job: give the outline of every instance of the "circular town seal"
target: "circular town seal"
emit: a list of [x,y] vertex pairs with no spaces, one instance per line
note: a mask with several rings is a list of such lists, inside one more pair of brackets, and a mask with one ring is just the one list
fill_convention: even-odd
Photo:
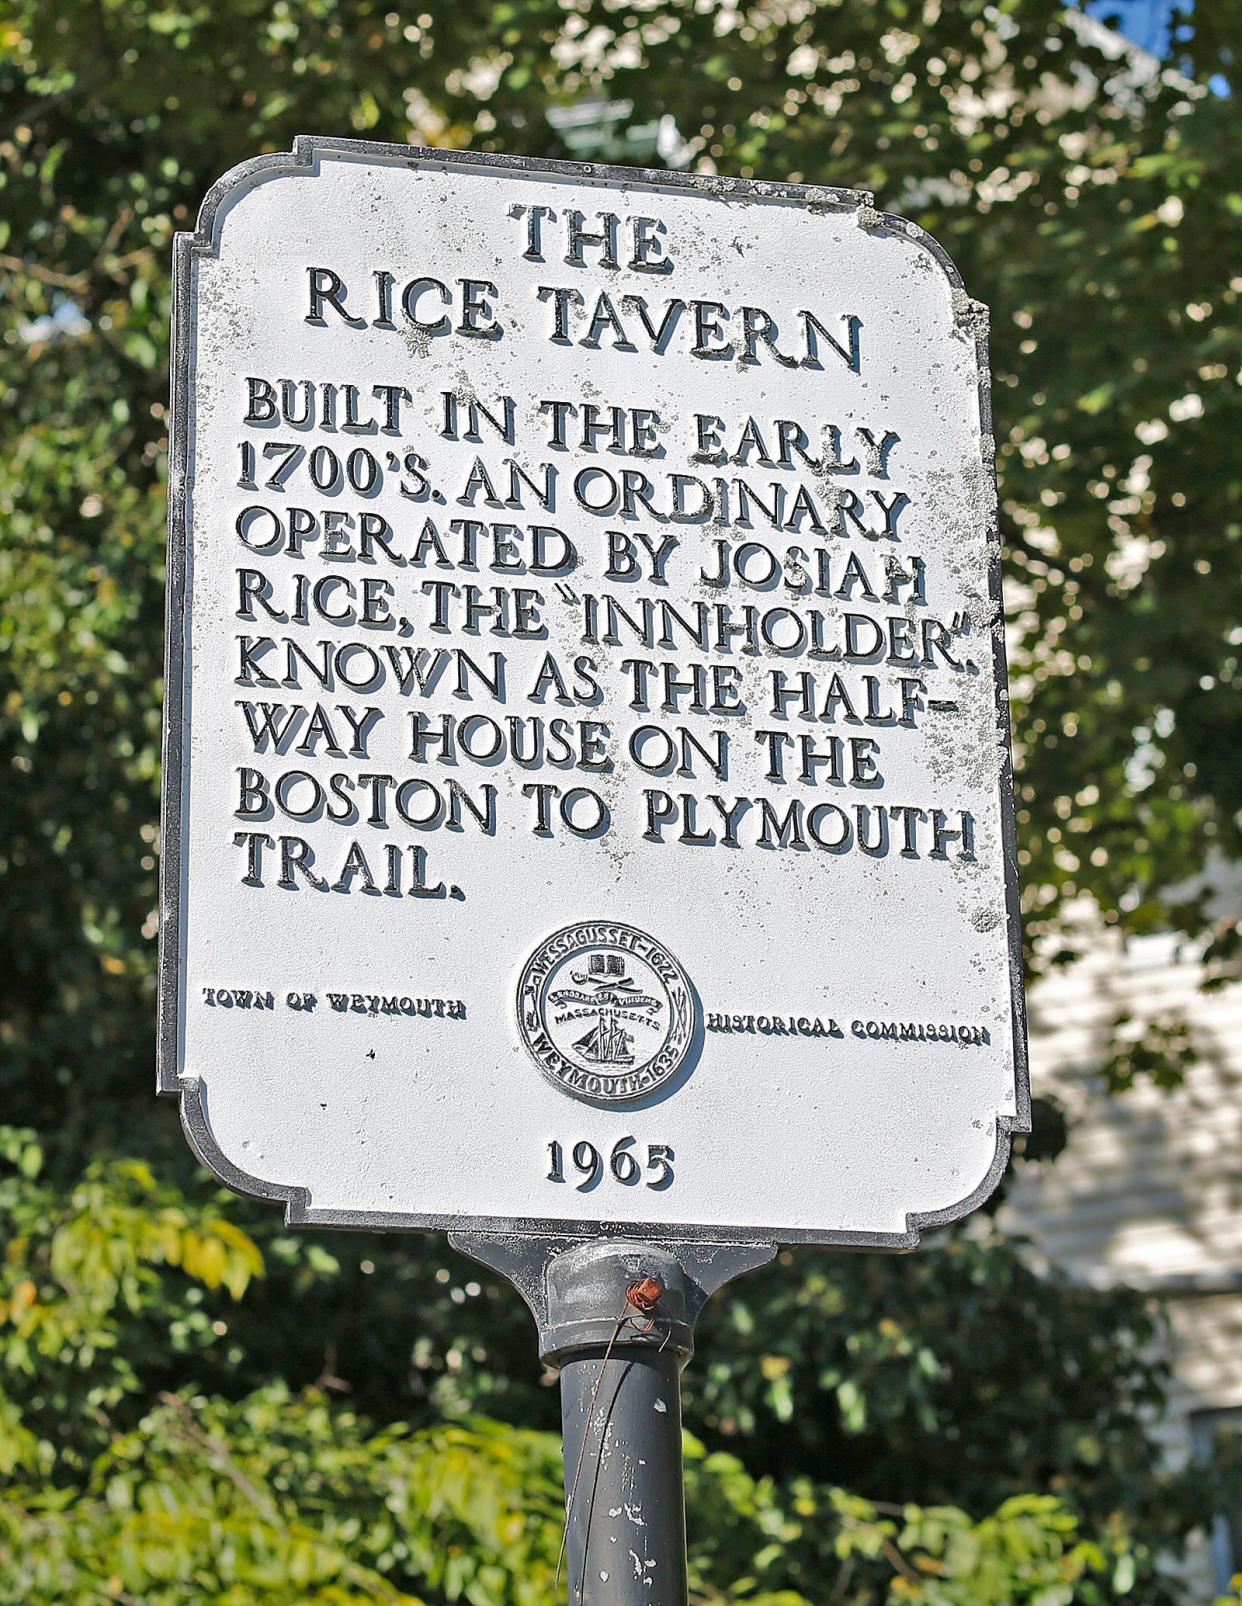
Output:
[[590,1102],[619,1103],[640,1099],[670,1081],[684,1065],[696,1034],[696,999],[684,970],[668,951],[639,929],[611,921],[584,921],[555,931],[531,956],[522,970],[518,991],[518,1018],[524,1044],[543,1071],[565,1091]]

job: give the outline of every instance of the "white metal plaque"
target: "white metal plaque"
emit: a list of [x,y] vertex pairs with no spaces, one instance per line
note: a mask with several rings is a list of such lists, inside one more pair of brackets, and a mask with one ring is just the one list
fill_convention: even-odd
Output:
[[987,1197],[1028,1114],[984,311],[927,234],[851,192],[305,138],[222,179],[177,247],[160,1088],[180,1095],[188,1134],[207,1164],[233,1187],[283,1200],[293,1221],[908,1246]]

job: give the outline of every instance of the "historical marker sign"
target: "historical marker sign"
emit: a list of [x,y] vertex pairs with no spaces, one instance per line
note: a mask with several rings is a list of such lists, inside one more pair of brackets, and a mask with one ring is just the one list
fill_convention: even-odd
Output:
[[305,139],[222,179],[177,254],[161,1088],[181,1095],[188,1132],[210,1166],[233,1186],[285,1200],[294,1221],[900,1245],[986,1198],[1027,1111],[984,314],[931,238],[856,193]]

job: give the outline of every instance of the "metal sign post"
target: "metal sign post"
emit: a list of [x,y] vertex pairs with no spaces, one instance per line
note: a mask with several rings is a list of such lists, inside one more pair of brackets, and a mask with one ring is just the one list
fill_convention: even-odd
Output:
[[514,1279],[537,1318],[541,1354],[562,1372],[567,1454],[568,1574],[575,1601],[684,1599],[677,1381],[699,1307],[716,1286],[791,1243],[902,1250],[986,1200],[1029,1118],[985,314],[935,240],[859,192],[305,137],[220,179],[176,249],[161,954],[160,1091],[178,1097],[187,1137],[211,1172],[237,1190],[282,1202],[291,1225],[448,1231],[456,1245]]
[[706,1299],[726,1281],[773,1258],[776,1245],[705,1244],[660,1246],[623,1240],[589,1239],[568,1247],[562,1242],[455,1232],[450,1243],[513,1281],[538,1322],[539,1356],[560,1371],[566,1495],[565,1573],[571,1606],[684,1606],[686,1595],[686,1544],[681,1435],[680,1372],[693,1353],[693,1326]]

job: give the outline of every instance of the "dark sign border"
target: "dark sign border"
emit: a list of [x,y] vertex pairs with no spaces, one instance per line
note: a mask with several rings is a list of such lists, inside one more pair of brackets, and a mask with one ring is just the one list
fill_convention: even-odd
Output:
[[[1012,1134],[1031,1130],[1007,673],[1003,632],[993,634],[995,706],[1005,754],[999,777],[1017,1115],[996,1115],[996,1151],[987,1176],[965,1199],[938,1211],[907,1214],[904,1233],[668,1224],[315,1209],[309,1186],[273,1184],[240,1170],[220,1151],[211,1131],[203,1080],[180,1075],[180,990],[187,737],[185,669],[188,520],[192,262],[216,253],[224,204],[268,175],[280,172],[316,173],[322,155],[401,162],[450,174],[466,170],[572,178],[587,184],[623,184],[700,194],[724,201],[793,201],[813,212],[867,209],[869,229],[908,241],[929,253],[958,295],[957,321],[975,341],[983,468],[993,482],[991,393],[986,309],[967,298],[958,268],[939,244],[917,225],[893,214],[874,211],[872,194],[855,190],[429,148],[318,136],[297,136],[291,151],[261,156],[233,168],[212,187],[202,203],[194,233],[177,233],[174,244],[162,824],[157,1093],[179,1098],[182,1123],[190,1147],[210,1174],[242,1195],[284,1202],[287,1224],[355,1229],[444,1231],[525,1239],[641,1238],[682,1243],[814,1244],[901,1252],[917,1247],[923,1230],[957,1222],[982,1204],[996,1188],[1007,1166]],[[986,531],[989,599],[1002,619],[1001,544],[994,512]]]

